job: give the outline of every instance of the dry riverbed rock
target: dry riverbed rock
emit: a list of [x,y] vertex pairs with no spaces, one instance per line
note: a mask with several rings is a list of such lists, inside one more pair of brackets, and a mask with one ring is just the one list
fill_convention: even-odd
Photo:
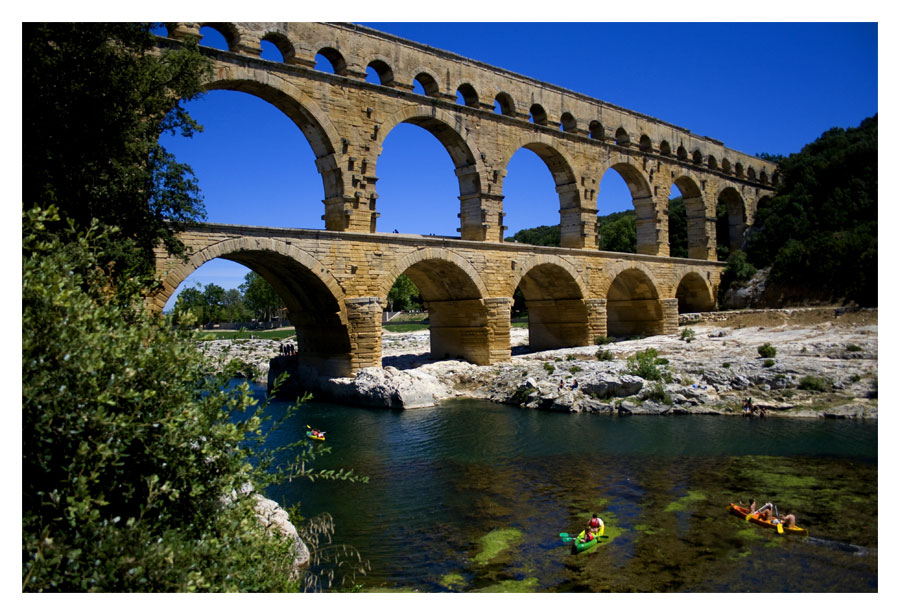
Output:
[[[563,412],[613,412],[635,414],[678,414],[691,413],[740,414],[743,400],[748,397],[774,417],[877,418],[877,390],[878,346],[876,310],[814,309],[740,311],[732,314],[686,315],[678,334],[619,341],[609,344],[528,353],[526,329],[511,329],[512,360],[491,366],[477,366],[458,361],[432,361],[428,355],[429,332],[383,334],[383,368],[365,368],[354,378],[333,379],[321,387],[337,401],[394,408],[425,407],[456,396]],[[628,372],[628,358],[651,347],[658,352],[663,378],[652,382]],[[234,356],[263,368],[264,344],[256,361],[252,345],[242,344]],[[762,357],[757,348],[767,343],[776,349],[773,357]],[[205,349],[228,358],[227,343]],[[679,333],[689,327],[694,333],[692,341],[683,340]],[[596,354],[601,348],[613,357],[599,361]]]

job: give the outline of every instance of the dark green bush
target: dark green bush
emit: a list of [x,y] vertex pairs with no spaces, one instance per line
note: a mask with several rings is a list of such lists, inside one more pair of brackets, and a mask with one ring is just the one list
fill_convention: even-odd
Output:
[[775,348],[771,344],[767,342],[757,348],[760,357],[767,358],[772,358],[776,356],[777,352]]
[[646,380],[662,380],[662,373],[659,367],[661,361],[668,361],[658,358],[658,351],[654,348],[649,348],[637,352],[627,359],[626,367],[626,371],[631,374],[636,375]]
[[54,216],[33,210],[23,220],[22,439],[22,591],[180,592],[185,591],[297,591],[302,580],[291,575],[292,543],[266,534],[252,511],[252,498],[242,496],[227,506],[225,497],[249,483],[261,491],[270,480],[265,456],[259,448],[266,434],[261,430],[263,414],[246,385],[226,389],[228,373],[216,378],[186,333],[144,310],[137,284],[114,286],[96,261],[92,240],[101,234],[94,231],[62,241],[45,231],[45,222]]
[[614,356],[612,352],[608,349],[604,348],[600,348],[596,353],[597,360],[602,361],[609,361],[614,360]]
[[802,390],[821,392],[823,392],[828,388],[828,384],[824,378],[807,375],[802,378],[799,383],[798,388]]

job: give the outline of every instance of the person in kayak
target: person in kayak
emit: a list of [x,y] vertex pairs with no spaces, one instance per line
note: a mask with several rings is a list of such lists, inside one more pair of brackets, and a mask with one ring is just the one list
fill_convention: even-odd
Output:
[[789,528],[794,527],[796,523],[795,515],[788,513],[784,517],[780,517],[777,515],[777,511],[773,504],[769,502],[759,509],[759,519],[766,521],[770,521],[784,525],[784,527]]
[[587,531],[593,534],[599,535],[603,535],[605,527],[603,522],[595,512],[587,527]]

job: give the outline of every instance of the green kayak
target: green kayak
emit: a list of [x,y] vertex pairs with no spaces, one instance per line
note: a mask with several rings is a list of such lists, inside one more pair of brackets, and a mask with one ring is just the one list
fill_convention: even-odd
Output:
[[571,542],[572,546],[572,552],[576,554],[589,549],[597,544],[606,537],[602,535],[595,535],[593,539],[585,542],[585,533],[583,530],[577,537],[573,537],[568,534],[559,534],[565,544]]

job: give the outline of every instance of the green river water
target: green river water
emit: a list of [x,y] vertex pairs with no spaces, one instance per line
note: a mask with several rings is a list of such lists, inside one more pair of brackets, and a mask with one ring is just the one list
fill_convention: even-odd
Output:
[[[271,489],[268,495],[286,507],[299,501],[304,518],[328,511],[335,520],[334,543],[354,545],[372,568],[348,584],[357,591],[503,592],[878,592],[877,424],[873,422],[705,416],[611,416],[552,413],[473,401],[455,401],[430,409],[389,411],[307,402],[272,435],[272,446],[304,439],[307,424],[326,431],[331,454],[321,457],[318,468],[351,468],[370,477],[367,484],[298,481]],[[782,513],[793,512],[810,537],[782,536],[726,513],[730,501],[774,501]],[[560,532],[578,533],[594,511],[605,521],[607,540],[577,556],[559,539]],[[273,415],[283,414],[287,404],[274,403]]]

